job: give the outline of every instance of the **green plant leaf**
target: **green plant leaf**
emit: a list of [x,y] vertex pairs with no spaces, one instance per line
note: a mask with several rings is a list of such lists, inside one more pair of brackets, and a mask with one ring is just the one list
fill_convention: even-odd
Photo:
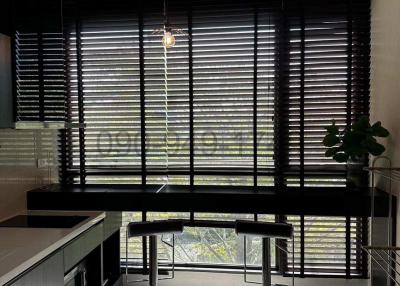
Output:
[[361,116],[353,125],[353,130],[362,132],[366,132],[367,129],[371,127],[369,121],[369,117],[367,116]]
[[370,136],[370,138],[369,136],[365,142],[365,145],[369,153],[375,156],[379,156],[380,155],[385,151],[385,147],[377,142],[377,141],[374,137]]
[[335,135],[331,134],[327,134],[329,135],[326,135],[323,141],[324,146],[328,147],[332,147],[339,143],[340,143],[340,139]]
[[333,121],[331,126],[326,127],[327,133],[323,141],[324,146],[328,147],[325,153],[325,157],[331,157],[338,162],[345,162],[351,158],[355,159],[364,157],[369,154],[376,156],[380,155],[385,151],[385,147],[377,142],[377,140],[373,137],[385,137],[389,136],[389,132],[382,126],[381,122],[377,122],[371,126],[369,122],[369,116],[361,116],[350,128],[346,128],[343,132],[340,132],[334,121]]
[[385,148],[383,145],[376,142],[375,143],[371,143],[368,145],[368,149],[369,153],[370,153],[375,156],[379,156],[384,153],[386,149]]
[[333,157],[338,151],[339,153],[339,149],[338,147],[335,147],[327,149],[326,153],[325,151],[325,156],[328,157]]
[[373,124],[371,128],[372,136],[381,137],[388,137],[390,134],[388,130],[383,127],[380,121],[379,121],[374,124]]
[[336,135],[340,134],[339,133],[339,129],[336,125],[334,120],[333,120],[331,125],[326,127],[325,128],[329,134]]
[[368,154],[368,148],[364,147],[360,147],[358,148],[354,148],[353,151],[353,155],[356,157],[361,157],[367,154]]
[[365,140],[366,135],[364,132],[352,130],[350,131],[348,131],[343,137],[343,142],[346,148],[344,149],[357,148],[358,148],[363,140]]
[[348,161],[349,157],[349,155],[345,153],[341,153],[343,152],[339,153],[336,153],[333,157],[334,160],[340,163],[343,163]]

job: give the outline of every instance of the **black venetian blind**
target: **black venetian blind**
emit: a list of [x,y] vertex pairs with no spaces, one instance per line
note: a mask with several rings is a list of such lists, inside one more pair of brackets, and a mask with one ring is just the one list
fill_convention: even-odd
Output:
[[[370,9],[368,1],[324,1],[323,5],[318,1],[286,1],[282,17],[282,23],[284,46],[281,50],[282,64],[279,99],[279,136],[280,140],[279,148],[281,177],[279,181],[284,185],[290,185],[302,188],[307,187],[346,187],[346,176],[345,167],[324,156],[325,150],[321,143],[325,132],[324,128],[334,119],[338,125],[344,128],[353,122],[355,118],[363,114],[368,114],[369,106],[369,51],[370,29]],[[359,244],[363,237],[362,233],[365,226],[359,218],[328,218],[299,216],[283,218],[297,226],[296,253],[295,263],[300,273],[304,275],[313,272],[326,272],[345,273],[348,277],[361,271],[365,266],[360,256]]]
[[177,183],[245,185],[260,185],[341,187],[346,185],[346,167],[324,156],[325,149],[321,143],[327,125],[334,119],[343,129],[359,115],[368,113],[369,99],[369,5],[364,1],[331,0],[321,5],[314,1],[272,1],[266,3],[235,1],[191,1],[191,5],[170,1],[169,7],[171,23],[187,35],[178,35],[175,48],[165,50],[161,44],[161,36],[153,31],[163,27],[162,1],[128,3],[122,0],[114,2],[103,1],[94,6],[89,0],[77,3],[66,1],[64,10],[68,75],[69,121],[85,123],[86,128],[72,131],[72,142],[68,168],[72,178],[79,178],[79,168],[84,167],[82,179],[91,181],[102,180],[111,182],[158,182],[161,175],[169,175],[171,181]]
[[256,185],[273,185],[273,177],[268,175],[268,170],[274,169],[274,127],[273,123],[274,113],[274,102],[277,61],[277,13],[279,9],[280,1],[271,1],[267,7],[254,3],[244,5],[240,2],[223,3],[225,2],[193,2],[192,10],[193,104],[193,167],[195,184]]
[[43,0],[38,1],[20,0],[12,3],[14,12],[15,32],[14,44],[15,50],[15,82],[16,102],[15,109],[16,121],[64,121],[66,109],[65,98],[65,79],[64,52],[61,15],[61,2],[57,1]]
[[[68,169],[77,171],[76,182],[85,183],[111,183],[115,182],[140,183],[141,159],[141,92],[139,32],[139,16],[135,9],[130,4],[116,1],[103,3],[95,7],[89,2],[70,3],[66,0],[64,12],[67,58],[66,62],[67,70],[67,88],[69,103],[68,122],[83,123],[85,128],[72,128],[67,135],[68,147],[66,153],[68,165]],[[136,174],[126,174],[122,177],[117,170],[135,170]],[[114,175],[96,175],[100,172],[110,172]]]
[[[62,180],[66,183],[91,184],[136,184],[163,183],[187,185],[239,186],[275,187],[283,192],[286,187],[294,187],[301,191],[306,187],[319,187],[322,193],[326,188],[346,186],[346,167],[324,156],[325,149],[322,145],[324,129],[334,119],[342,129],[363,114],[369,113],[370,2],[363,0],[337,0],[209,1],[205,0],[169,1],[170,21],[185,34],[177,35],[175,48],[164,50],[160,36],[153,31],[163,27],[162,1],[127,1],[123,0],[85,1],[64,0],[64,89],[67,95],[67,121],[82,126],[65,131],[62,137]],[[360,218],[338,217],[278,216],[278,220],[291,222],[296,226],[295,269],[301,275],[325,274],[351,277],[365,275],[367,268],[360,249],[365,223]],[[21,116],[38,116],[24,111],[35,110],[47,88],[46,50],[46,35],[22,31],[16,34],[17,74],[25,81],[16,86]],[[284,271],[289,270],[289,258],[284,263]]]

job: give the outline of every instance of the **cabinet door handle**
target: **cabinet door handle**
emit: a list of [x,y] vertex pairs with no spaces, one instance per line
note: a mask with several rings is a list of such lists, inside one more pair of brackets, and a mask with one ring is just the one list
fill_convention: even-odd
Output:
[[86,270],[83,270],[81,273],[81,286],[87,286],[86,275]]

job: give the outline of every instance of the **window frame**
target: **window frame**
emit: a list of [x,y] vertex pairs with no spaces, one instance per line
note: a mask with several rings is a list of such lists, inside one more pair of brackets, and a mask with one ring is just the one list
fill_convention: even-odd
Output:
[[[195,185],[196,176],[214,175],[219,176],[230,175],[234,172],[235,176],[247,176],[252,178],[253,184],[249,188],[258,186],[258,179],[262,176],[269,176],[273,177],[275,188],[284,190],[287,177],[295,177],[299,179],[299,191],[304,190],[306,177],[316,178],[326,176],[335,178],[339,176],[346,177],[346,166],[328,166],[313,168],[305,165],[304,160],[304,115],[305,63],[306,57],[305,50],[306,34],[305,29],[304,6],[299,6],[300,11],[301,39],[300,48],[301,52],[300,99],[300,164],[295,166],[288,165],[288,150],[281,147],[288,143],[286,131],[290,129],[289,124],[282,111],[285,107],[285,99],[282,95],[284,89],[288,87],[283,74],[282,62],[287,64],[290,60],[286,50],[287,44],[290,40],[288,34],[290,30],[288,11],[282,10],[275,11],[279,18],[278,53],[277,76],[277,90],[275,94],[274,117],[274,168],[260,169],[257,164],[257,136],[254,136],[253,151],[254,164],[252,168],[200,169],[196,168],[194,158],[195,154],[194,133],[194,77],[193,62],[194,58],[193,51],[193,16],[190,4],[188,10],[188,27],[189,39],[188,43],[189,81],[189,132],[190,136],[189,149],[190,154],[189,161],[189,167],[184,170],[177,169],[155,170],[148,169],[146,163],[146,142],[145,71],[144,22],[143,7],[138,7],[139,45],[140,90],[141,154],[141,166],[133,169],[129,168],[94,169],[86,168],[85,148],[79,148],[79,170],[69,167],[70,158],[66,158],[71,151],[69,143],[70,139],[66,130],[61,137],[63,143],[61,177],[63,183],[73,182],[73,177],[79,176],[81,185],[86,185],[86,176],[93,173],[100,176],[118,172],[120,176],[127,175],[139,176],[143,186],[148,183],[147,178],[154,176],[183,175],[189,178],[189,186]],[[362,97],[352,98],[352,73],[353,35],[355,28],[350,24],[354,22],[352,10],[359,3],[355,1],[354,7],[348,7],[348,46],[348,66],[347,82],[346,123],[348,127],[357,116],[367,113],[369,101]],[[350,222],[351,218],[346,219],[346,277],[353,277],[350,267]],[[301,247],[300,276],[312,276],[304,271],[305,266],[304,255],[305,241],[304,232],[305,217],[300,215],[300,222],[302,226],[301,237]],[[85,125],[84,115],[83,87],[79,86],[78,94],[79,124]],[[257,76],[254,76],[253,88],[254,103],[253,118],[257,119]],[[254,40],[255,51],[257,51],[258,39],[257,23],[258,19],[257,5],[255,5],[254,19],[255,23]],[[78,128],[80,146],[85,146],[85,128]],[[80,36],[80,25],[79,14],[76,19],[76,34]],[[284,216],[277,216],[277,221],[284,222],[288,221]],[[257,120],[253,120],[253,131],[257,129]],[[257,64],[254,64],[254,74],[257,74]],[[81,40],[77,36],[76,41],[78,47]],[[254,59],[256,63],[258,53],[254,52]],[[301,1],[302,4],[314,1]],[[368,274],[363,270],[362,277]],[[355,107],[352,105],[357,104],[357,99],[359,105]],[[352,111],[358,108],[362,111]],[[364,47],[367,52],[369,47]],[[78,59],[78,69],[80,64]]]

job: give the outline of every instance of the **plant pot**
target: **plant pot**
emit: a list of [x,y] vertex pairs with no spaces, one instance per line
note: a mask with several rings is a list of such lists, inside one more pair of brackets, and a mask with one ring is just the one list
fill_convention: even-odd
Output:
[[367,187],[367,180],[366,173],[363,169],[365,165],[365,160],[361,159],[356,161],[350,160],[347,163],[347,187],[351,190],[357,190],[364,187]]

